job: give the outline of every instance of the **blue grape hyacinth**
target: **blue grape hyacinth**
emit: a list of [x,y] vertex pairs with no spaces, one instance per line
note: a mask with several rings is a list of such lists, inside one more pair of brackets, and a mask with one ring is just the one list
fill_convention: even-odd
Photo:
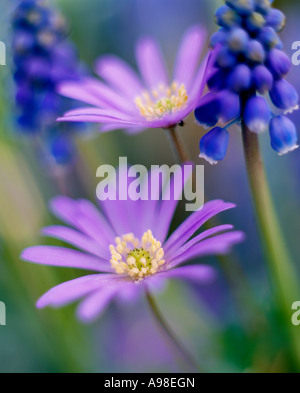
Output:
[[67,26],[65,21],[61,16],[47,1],[39,0],[23,0],[18,3],[12,19],[13,32],[12,47],[15,70],[14,77],[16,88],[16,94],[15,98],[18,111],[18,124],[21,131],[27,135],[40,136],[48,151],[55,159],[57,163],[63,164],[69,161],[72,156],[71,152],[73,151],[72,140],[73,131],[79,128],[74,125],[68,125],[64,127],[56,123],[56,119],[61,110],[70,109],[69,102],[56,93],[57,88],[60,83],[66,80],[78,80],[80,76],[77,56],[75,48],[67,39]]
[[272,8],[272,0],[226,0],[226,4],[222,5],[215,13],[216,22],[221,28],[211,36],[210,44],[215,54],[214,68],[208,77],[208,94],[201,99],[195,114],[198,123],[206,128],[216,127],[203,137],[200,143],[201,157],[214,164],[224,159],[228,144],[227,133],[220,131],[220,125],[225,131],[233,124],[243,120],[250,131],[259,134],[269,129],[272,148],[281,155],[298,148],[296,128],[286,115],[298,109],[299,96],[296,90],[285,78],[291,68],[291,59],[282,51],[283,45],[278,35],[285,25],[285,15],[279,10]]

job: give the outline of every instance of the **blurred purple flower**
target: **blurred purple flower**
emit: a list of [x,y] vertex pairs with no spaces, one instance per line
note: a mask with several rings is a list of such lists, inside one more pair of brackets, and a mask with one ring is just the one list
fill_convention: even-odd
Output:
[[157,43],[150,38],[144,38],[139,41],[136,50],[137,61],[142,79],[140,78],[130,66],[117,57],[110,55],[105,56],[99,59],[96,64],[96,72],[105,82],[100,81],[94,78],[87,78],[80,82],[68,82],[61,85],[60,90],[61,94],[70,98],[76,99],[94,106],[68,112],[60,121],[78,121],[104,123],[100,131],[104,132],[122,128],[131,133],[141,132],[148,128],[167,128],[177,125],[194,110],[206,84],[205,76],[209,61],[209,55],[198,68],[201,53],[206,39],[206,33],[200,26],[194,26],[189,29],[184,36],[179,50],[172,79],[170,80],[162,54]]
[[[211,201],[195,212],[168,237],[171,224],[179,198],[174,195],[168,201],[164,197],[164,184],[160,184],[150,191],[159,196],[156,201],[150,200],[127,201],[121,200],[100,202],[104,215],[88,200],[75,200],[65,197],[56,197],[51,204],[52,213],[76,229],[63,226],[53,226],[43,229],[43,234],[66,242],[82,251],[52,246],[36,246],[23,251],[21,258],[27,261],[45,265],[76,268],[95,271],[99,274],[85,276],[62,284],[52,289],[38,301],[37,307],[42,308],[47,306],[61,307],[85,297],[78,309],[78,317],[85,322],[90,322],[96,319],[113,298],[133,299],[147,288],[151,289],[160,288],[165,279],[180,279],[206,283],[214,279],[214,271],[211,267],[202,265],[180,266],[186,262],[209,255],[228,253],[233,245],[243,240],[244,236],[242,232],[232,231],[233,225],[221,225],[197,234],[202,225],[219,213],[235,207],[236,205],[219,200]],[[173,189],[180,181],[181,171],[177,171],[167,184]],[[176,191],[181,193],[182,189]]]

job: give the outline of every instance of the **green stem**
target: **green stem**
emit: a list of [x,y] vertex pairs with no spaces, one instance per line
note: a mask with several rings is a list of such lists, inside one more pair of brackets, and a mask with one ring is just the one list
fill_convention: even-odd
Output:
[[[300,367],[300,340],[292,326],[291,321],[291,306],[297,299],[298,291],[297,276],[288,252],[275,211],[264,168],[260,153],[259,140],[258,135],[250,131],[242,118],[242,127],[244,151],[249,180],[262,242],[266,258],[268,262],[276,294],[276,299],[279,303],[278,305],[285,323],[286,328],[291,340],[291,347],[295,355],[295,359]],[[241,97],[241,109],[243,114],[248,96]]]
[[[232,290],[231,292],[236,305],[241,324],[242,324],[244,331],[251,335],[259,329],[261,330],[265,328],[265,319],[263,314],[258,305],[246,276],[240,264],[234,257],[229,258],[227,255],[219,255],[217,258],[221,268]],[[168,128],[169,133],[175,153],[178,158],[178,162],[182,164],[193,161],[186,150],[182,140],[179,136],[175,128]],[[213,223],[215,226],[220,225],[217,218],[213,218]],[[193,183],[195,183],[195,171],[193,171]],[[204,223],[204,229],[209,229],[208,225]],[[246,305],[247,311],[244,310]],[[251,323],[248,322],[250,318]]]
[[146,297],[151,311],[158,324],[162,330],[166,335],[171,343],[173,344],[176,350],[181,356],[184,360],[189,370],[193,372],[200,372],[199,368],[197,364],[192,355],[189,354],[189,353],[181,343],[171,329],[159,310],[157,305],[153,297],[150,292],[146,289]]
[[177,157],[178,155],[179,160],[181,163],[185,163],[189,161],[189,155],[186,150],[184,146],[183,142],[180,137],[175,127],[170,127],[172,128],[168,128],[169,135],[171,139],[174,150]]

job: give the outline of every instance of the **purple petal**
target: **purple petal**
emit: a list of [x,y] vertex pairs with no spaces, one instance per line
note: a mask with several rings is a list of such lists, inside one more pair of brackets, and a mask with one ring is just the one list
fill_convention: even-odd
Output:
[[187,218],[177,229],[170,237],[164,245],[164,249],[167,255],[169,260],[172,259],[172,254],[174,250],[178,250],[185,242],[189,240],[196,231],[207,221],[219,213],[232,208],[236,207],[235,205],[230,203],[226,203],[221,200],[216,200],[207,203],[200,209]]
[[136,55],[141,75],[143,76],[145,82],[149,89],[156,88],[159,84],[169,85],[169,80],[167,71],[163,56],[158,45],[155,41],[150,38],[144,38],[139,41],[137,46]]
[[94,94],[86,90],[83,85],[79,82],[64,82],[59,86],[58,91],[60,94],[66,97],[77,100],[99,107],[105,107],[105,102]]
[[115,56],[109,55],[108,56],[104,56],[97,60],[96,65],[96,70],[99,76],[101,77],[118,90],[132,100],[137,96],[140,95],[144,88],[139,78],[132,68],[126,63],[122,60]]
[[112,268],[109,261],[104,260],[97,257],[92,256],[70,249],[61,247],[49,246],[36,246],[24,250],[21,256],[23,260],[43,265],[76,268],[101,272],[112,272]]
[[174,267],[181,263],[187,262],[192,259],[206,256],[211,255],[222,255],[230,252],[232,246],[243,241],[245,237],[244,233],[235,231],[237,232],[233,232],[227,233],[210,238],[203,241],[188,249],[187,251],[176,258],[170,261],[169,267]]
[[[187,182],[189,178],[192,174],[192,166],[190,166],[190,176],[188,176],[184,179],[182,175],[182,167],[177,171],[165,188],[166,190],[170,189],[176,191],[173,195],[171,190],[171,198],[167,198],[170,200],[165,200],[165,192],[163,193],[161,205],[160,210],[157,215],[161,218],[158,222],[157,228],[156,232],[159,240],[164,243],[168,234],[173,217],[185,185],[184,180]],[[179,184],[182,184],[182,187],[174,187]]]
[[114,279],[115,275],[101,274],[95,274],[91,275],[82,277],[63,283],[53,288],[41,297],[37,303],[37,308],[43,308],[49,306],[56,308],[62,307],[67,305],[78,300],[84,296],[89,294],[101,288],[106,285],[108,281]]
[[205,231],[199,235],[195,237],[188,242],[183,245],[172,257],[173,258],[177,257],[188,250],[190,248],[201,241],[207,238],[217,234],[231,230],[234,228],[232,225],[221,225]]
[[108,287],[100,290],[95,293],[91,294],[88,298],[82,301],[77,310],[77,315],[80,320],[85,323],[91,323],[95,321],[101,314],[103,312],[110,302],[116,295],[120,288],[113,288]]
[[73,229],[67,227],[61,226],[51,226],[42,229],[42,233],[43,235],[58,239],[66,242],[82,250],[95,255],[101,258],[106,259],[107,255],[96,241],[81,233]]
[[182,83],[186,84],[185,85],[188,92],[192,84],[196,70],[206,38],[206,31],[199,26],[193,26],[188,30],[184,36],[182,41],[180,47],[177,57],[175,69],[174,74],[174,80],[181,84]]
[[84,82],[84,88],[88,92],[95,95],[98,98],[105,103],[104,108],[110,108],[115,109],[121,112],[130,113],[138,113],[138,111],[134,101],[134,99],[129,100],[128,98],[121,95],[103,83],[98,80],[94,78],[87,78]]
[[211,283],[216,277],[216,271],[212,267],[204,265],[199,266],[195,265],[190,265],[192,266],[187,266],[175,268],[158,274],[159,277],[169,278],[182,279],[186,279],[200,283]]
[[53,199],[50,205],[51,211],[59,218],[68,224],[73,226],[86,234],[99,243],[104,251],[112,243],[116,236],[116,234],[108,223],[107,219],[103,217],[100,211],[90,202],[86,200],[76,200],[66,197],[61,196]]

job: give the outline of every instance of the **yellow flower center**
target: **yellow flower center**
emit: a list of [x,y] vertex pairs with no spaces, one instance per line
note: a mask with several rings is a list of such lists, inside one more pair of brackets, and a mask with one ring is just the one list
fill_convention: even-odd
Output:
[[140,109],[140,114],[144,117],[149,121],[162,118],[166,115],[174,114],[185,107],[188,100],[187,92],[184,84],[180,85],[179,86],[177,82],[173,82],[171,86],[166,86],[162,84],[155,89],[151,91],[146,91],[140,96],[135,99],[135,105]]
[[164,263],[165,265],[164,255],[164,251],[160,242],[155,239],[150,229],[143,235],[141,240],[137,239],[132,233],[124,235],[115,239],[115,245],[110,245],[111,257],[111,263],[117,274],[127,274],[135,280],[140,281],[145,277],[155,274]]

